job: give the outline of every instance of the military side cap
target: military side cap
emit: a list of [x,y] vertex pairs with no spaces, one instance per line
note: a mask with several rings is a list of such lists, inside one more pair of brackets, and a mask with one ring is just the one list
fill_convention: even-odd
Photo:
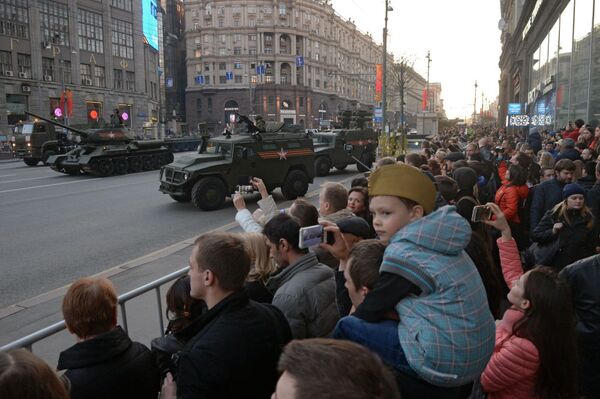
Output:
[[418,169],[405,164],[396,164],[394,165],[386,165],[378,168],[373,172],[369,178],[369,197],[382,196],[380,195],[394,196],[408,199],[413,201],[422,206],[427,213],[433,211],[435,204],[436,190],[433,182]]

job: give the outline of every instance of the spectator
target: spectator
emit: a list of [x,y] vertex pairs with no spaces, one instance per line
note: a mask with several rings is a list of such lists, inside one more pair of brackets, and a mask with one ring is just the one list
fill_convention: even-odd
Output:
[[[447,394],[461,389],[456,387],[474,380],[483,370],[493,348],[494,321],[488,309],[483,285],[474,265],[464,251],[471,234],[469,224],[455,212],[454,207],[444,207],[432,214],[435,198],[435,188],[429,179],[416,169],[405,165],[396,165],[377,169],[370,178],[370,206],[374,216],[374,226],[382,242],[388,243],[377,283],[353,315],[341,318],[333,337],[351,340],[363,344],[380,355],[384,361],[397,371],[418,380],[422,380],[439,387]],[[347,259],[343,238],[337,233],[335,246],[324,245],[343,259]],[[399,321],[386,319],[392,309],[396,310]]]
[[595,160],[596,156],[596,155],[593,150],[589,148],[584,148],[581,153],[581,157],[582,161],[586,162]]
[[480,205],[477,199],[476,186],[477,188],[477,176],[474,170],[468,167],[457,168],[453,175],[459,189],[456,202],[455,203],[457,212],[468,221],[471,221],[474,206]]
[[553,156],[550,152],[544,151],[540,153],[539,158],[539,163],[540,169],[547,168],[553,168],[555,163],[555,160]]
[[440,165],[444,165],[445,163],[445,158],[447,154],[447,152],[442,149],[438,149],[435,154],[434,156]]
[[430,170],[432,175],[435,177],[435,176],[439,176],[442,174],[441,167],[438,161],[437,160],[432,158],[428,160],[427,164]]
[[123,329],[117,325],[117,294],[111,282],[104,278],[82,278],[72,284],[63,299],[62,310],[68,331],[77,337],[78,343],[60,353],[57,370],[66,370],[62,377],[68,381],[71,399],[86,398],[156,398],[159,387],[159,371],[150,350],[140,343],[132,342]]
[[185,344],[184,340],[180,338],[178,333],[184,329],[205,312],[206,306],[204,302],[191,297],[190,292],[191,289],[189,276],[186,275],[179,278],[173,283],[167,292],[166,297],[166,316],[169,321],[164,336],[153,339],[151,343],[151,348],[157,362],[162,377],[164,378],[168,372],[175,373],[176,366],[173,362],[172,355],[181,350]]
[[301,198],[297,198],[292,204],[289,209],[288,214],[296,219],[300,225],[300,227],[305,227],[312,226],[318,224],[319,214],[317,208],[306,200]]
[[42,360],[26,349],[16,349],[6,352],[0,352],[0,398],[7,399],[69,399],[69,393],[54,371]]
[[273,306],[250,301],[243,287],[250,269],[250,259],[241,240],[233,235],[225,233],[208,233],[196,239],[189,261],[190,265],[191,296],[205,301],[209,311],[185,331],[191,338],[179,355],[176,387],[169,374],[163,388],[164,399],[180,398],[217,397],[231,397],[266,398],[273,391],[277,380],[276,365],[283,346],[292,339],[289,326],[282,313]]
[[368,179],[365,177],[358,177],[351,180],[351,187],[361,187],[368,188]]
[[452,205],[454,204],[456,200],[458,195],[459,189],[458,185],[455,180],[449,177],[445,176],[435,176],[435,182],[436,188],[438,192],[443,197],[447,204]]
[[422,166],[420,165],[426,164],[426,161],[424,161],[422,155],[415,153],[410,153],[405,156],[405,160],[404,162],[409,165],[412,166],[419,168]]
[[326,339],[310,339],[308,340],[295,340],[286,346],[279,361],[278,368],[281,375],[277,384],[277,388],[271,399],[332,399],[336,398],[359,399],[400,399],[396,383],[392,375],[377,356],[363,347],[351,342]]
[[492,152],[492,147],[490,141],[491,141],[489,137],[485,137],[480,139],[478,145],[479,147],[479,151],[484,162],[490,162],[490,163],[494,161],[494,156]]
[[[471,161],[476,160],[480,162],[481,158],[479,154],[479,147],[474,143],[470,143],[466,145],[465,153],[467,161]],[[477,159],[473,159],[473,156],[475,156],[475,154]]]
[[557,248],[550,264],[543,266],[551,266],[559,271],[569,264],[594,254],[598,243],[598,234],[591,211],[585,204],[585,190],[574,182],[563,187],[563,200],[546,213],[532,233],[531,239],[541,245],[549,245],[558,240]]
[[386,157],[379,159],[376,164],[376,168],[387,165],[391,165],[396,164],[396,159],[395,159],[392,157]]
[[557,162],[563,159],[569,159],[573,161],[581,159],[580,153],[575,148],[575,141],[569,138],[563,139],[563,141],[561,146],[561,150],[556,157]]
[[259,208],[253,216],[247,208],[244,199],[241,193],[236,192],[233,198],[233,203],[237,210],[235,219],[245,232],[262,232],[262,226],[265,223],[278,212],[277,206],[271,195],[270,196],[262,179],[254,177],[250,181],[252,186],[261,194],[261,200],[258,201]]
[[577,184],[578,184],[586,190],[590,190],[594,186],[596,182],[595,169],[596,171],[596,162],[593,161],[589,161],[584,164],[582,171],[582,177],[577,180]]
[[319,263],[315,254],[299,248],[299,224],[291,217],[284,214],[279,214],[266,224],[263,233],[267,240],[271,255],[282,270],[268,281],[267,288],[274,293],[273,305],[279,308],[289,321],[294,338],[327,337],[332,332],[339,317],[335,301],[335,283],[333,269]]
[[527,138],[527,142],[533,151],[535,153],[536,153],[541,150],[542,146],[542,140],[539,132],[538,127],[532,127],[529,132],[529,134]]
[[571,126],[571,130],[567,131],[563,136],[563,139],[568,138],[576,142],[580,134],[580,130],[584,127],[585,122],[581,119],[578,119],[574,121],[574,126]]
[[243,233],[238,236],[243,242],[247,253],[251,260],[251,268],[247,280],[244,285],[249,298],[252,300],[263,303],[271,303],[274,295],[267,289],[266,284],[269,278],[277,272],[277,265],[269,254],[269,248],[264,240],[264,236],[260,233]]
[[372,218],[369,210],[368,189],[363,187],[353,187],[349,190],[348,199],[348,209],[355,215],[365,220],[370,228],[372,232],[371,236],[366,238],[372,238],[375,236],[372,227]]
[[574,163],[571,160],[566,159],[556,162],[554,168],[554,179],[549,180],[539,184],[535,189],[533,196],[531,208],[531,213],[530,227],[532,231],[538,224],[545,213],[563,200],[562,196],[562,192],[565,185],[572,182],[574,173],[576,168]]
[[443,173],[448,176],[453,177],[452,175],[454,167],[454,163],[461,160],[465,160],[465,155],[460,152],[451,152],[447,154],[446,155],[444,161]]
[[526,184],[526,173],[524,169],[517,165],[511,165],[507,171],[505,177],[506,181],[496,193],[495,202],[500,208],[510,225],[516,241],[521,250],[527,249],[528,243],[524,238],[524,233],[521,228],[520,212],[521,206],[527,198],[529,190]]
[[549,167],[545,168],[542,168],[540,171],[540,183],[553,179],[555,174],[554,169],[553,167]]
[[353,215],[352,211],[347,209],[348,199],[348,191],[345,186],[339,183],[328,182],[322,186],[319,197],[319,212],[320,216],[330,221],[335,222],[339,220]]
[[503,272],[506,283],[512,287],[508,295],[512,307],[506,311],[496,330],[496,342],[494,352],[481,377],[481,384],[489,399],[506,398],[516,399],[537,398],[544,399],[576,397],[575,362],[576,346],[573,325],[574,320],[569,288],[551,269],[542,267],[523,273],[518,249],[512,237],[510,228],[499,207],[494,204],[488,204],[495,216],[495,221],[486,222],[501,231],[501,237],[497,240],[499,248]]
[[544,151],[550,153],[553,157],[554,159],[558,154],[558,152],[555,148],[555,143],[552,141],[546,141],[544,144]]
[[600,126],[596,126],[594,129],[594,137],[592,141],[589,146],[589,147],[595,154],[599,153],[600,149]]
[[560,272],[560,277],[564,278],[570,285],[577,319],[576,331],[578,336],[579,350],[579,381],[580,395],[590,399],[599,397],[600,393],[600,289],[600,254],[581,260],[566,267]]

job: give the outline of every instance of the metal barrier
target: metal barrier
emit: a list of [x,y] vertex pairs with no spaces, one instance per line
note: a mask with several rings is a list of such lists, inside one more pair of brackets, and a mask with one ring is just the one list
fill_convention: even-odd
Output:
[[[121,312],[122,326],[125,331],[128,332],[127,315],[125,306],[128,301],[144,294],[155,289],[158,311],[158,316],[161,336],[164,336],[164,326],[161,295],[160,291],[160,287],[188,273],[189,267],[184,268],[123,294],[118,297],[118,301]],[[32,345],[67,328],[64,320],[58,322],[8,344],[0,347],[0,351],[6,351],[19,348],[25,348],[32,351]]]

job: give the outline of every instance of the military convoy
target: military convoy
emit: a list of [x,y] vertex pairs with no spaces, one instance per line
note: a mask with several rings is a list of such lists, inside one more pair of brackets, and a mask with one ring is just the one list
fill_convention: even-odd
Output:
[[[58,126],[73,133],[80,138],[76,146],[65,153],[57,153],[47,156],[45,162],[49,164],[53,170],[72,175],[86,173],[102,177],[118,174],[124,174],[157,169],[173,161],[173,154],[163,146],[163,141],[135,141],[124,128],[111,128],[91,129],[84,131],[70,127],[32,113],[26,113],[46,123],[42,124],[38,121],[34,122],[34,130],[50,129]],[[40,141],[42,148],[48,143]],[[45,130],[46,135],[50,130]]]
[[240,177],[257,176],[261,177],[269,191],[279,187],[286,199],[293,199],[306,193],[314,177],[314,157],[313,140],[303,133],[282,132],[283,123],[271,128],[259,129],[245,117],[241,116],[240,121],[245,122],[247,127],[237,134],[227,131],[222,137],[208,138],[201,144],[198,154],[181,156],[174,162],[162,168],[160,174],[160,191],[171,196],[174,200],[182,202],[190,201],[198,208],[204,210],[214,210],[223,206],[227,196],[232,196],[240,182]]
[[12,150],[15,155],[21,158],[29,166],[35,166],[40,162],[47,163],[48,158],[54,155],[63,154],[75,148],[76,143],[72,141],[69,134],[62,128],[58,129],[52,124],[45,121],[35,121],[31,122],[23,122],[16,125],[14,129],[14,134],[12,140]]

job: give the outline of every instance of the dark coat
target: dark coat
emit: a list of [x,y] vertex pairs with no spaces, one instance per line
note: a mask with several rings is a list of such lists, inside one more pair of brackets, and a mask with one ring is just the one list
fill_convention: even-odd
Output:
[[117,326],[113,330],[77,344],[60,353],[57,369],[66,371],[63,376],[68,382],[72,399],[102,399],[106,398],[117,399],[144,398],[155,399],[160,390],[159,383],[159,372],[150,350],[145,346],[130,339],[121,327]]
[[283,347],[291,340],[291,331],[283,313],[273,306],[250,301],[245,291],[239,291],[228,296],[192,324],[185,332],[194,335],[179,354],[177,374],[177,398],[269,398],[274,390],[278,377],[276,365]]
[[531,210],[530,227],[532,232],[540,221],[546,212],[551,209],[557,204],[563,200],[562,195],[564,185],[554,178],[552,179],[538,184],[535,188],[531,205]]
[[542,140],[539,131],[535,131],[528,134],[527,142],[530,146],[536,155],[542,148]]
[[555,161],[557,162],[562,159],[569,159],[573,161],[577,160],[581,160],[580,152],[575,149],[571,148],[572,149],[567,149],[564,151],[558,152],[560,153],[556,156]]
[[[554,257],[552,263],[545,266],[551,266],[560,271],[566,266],[576,261],[594,254],[598,241],[598,234],[597,229],[593,227],[589,228],[587,226],[591,218],[582,216],[580,211],[568,210],[569,222],[567,220],[551,210],[549,210],[544,216],[532,233],[531,239],[536,242],[542,245],[550,243],[558,236],[559,246],[560,248]],[[563,223],[564,227],[557,232],[556,236],[553,232],[554,223]]]

